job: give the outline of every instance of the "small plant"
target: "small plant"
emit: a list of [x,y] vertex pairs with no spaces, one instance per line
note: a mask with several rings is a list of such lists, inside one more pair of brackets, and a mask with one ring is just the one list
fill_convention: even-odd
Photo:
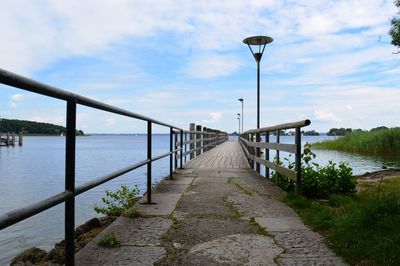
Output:
[[110,248],[119,246],[119,242],[115,233],[111,232],[112,233],[105,234],[97,243],[99,246],[106,247]]
[[121,214],[125,217],[132,218],[139,217],[143,217],[143,213],[137,208],[133,206],[134,207],[131,207],[127,210],[126,210]]
[[107,206],[103,207],[100,207],[96,205],[93,209],[98,213],[104,214],[108,216],[120,216],[125,212],[132,213],[131,208],[134,208],[134,204],[139,200],[139,193],[140,191],[137,185],[130,189],[125,185],[121,185],[120,189],[114,192],[110,191],[106,191],[106,197],[102,198],[103,203]]

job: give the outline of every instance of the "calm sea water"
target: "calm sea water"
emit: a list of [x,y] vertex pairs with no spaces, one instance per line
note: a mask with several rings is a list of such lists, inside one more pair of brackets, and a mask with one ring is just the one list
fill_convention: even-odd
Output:
[[[0,147],[0,214],[46,198],[64,190],[65,137],[25,137],[23,147],[6,148]],[[94,136],[77,137],[76,164],[76,183],[81,184],[139,161],[146,159],[146,135],[94,135]],[[64,218],[64,203],[8,228],[0,231],[0,265],[8,265],[11,258],[24,249],[35,246],[48,250],[63,238]],[[116,190],[121,184],[132,185],[138,185],[143,193],[145,192],[146,176],[146,167],[143,167],[91,190],[77,197],[76,202],[76,225],[80,225],[89,219],[97,215],[93,210],[94,205],[100,204],[106,190]],[[347,153],[331,151],[315,150],[317,155],[316,162],[324,164],[329,160],[348,162],[353,169],[355,174],[361,174],[367,171],[379,170],[384,165],[391,167],[400,167],[400,160],[394,160],[377,157],[370,157]],[[161,154],[169,151],[169,135],[153,135],[153,155]],[[169,157],[154,162],[153,178],[155,183],[169,173]],[[311,143],[329,138],[324,136],[316,137],[303,137],[303,142]],[[293,143],[293,137],[281,137],[281,143]],[[273,152],[270,158],[274,158]],[[286,156],[282,152],[280,156]],[[274,141],[273,136],[270,141]]]

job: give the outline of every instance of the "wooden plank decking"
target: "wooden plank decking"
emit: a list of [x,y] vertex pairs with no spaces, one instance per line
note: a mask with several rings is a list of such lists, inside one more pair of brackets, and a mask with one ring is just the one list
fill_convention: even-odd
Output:
[[189,169],[203,168],[210,169],[217,169],[240,168],[250,168],[248,161],[247,161],[243,150],[237,142],[227,141],[207,152],[200,155],[193,160],[190,161],[184,165],[184,168]]

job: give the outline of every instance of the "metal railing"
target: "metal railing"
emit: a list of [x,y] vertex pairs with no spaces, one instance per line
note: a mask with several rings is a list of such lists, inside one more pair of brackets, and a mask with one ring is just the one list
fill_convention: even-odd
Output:
[[[50,86],[27,78],[5,70],[0,69],[0,83],[39,94],[66,101],[67,105],[66,112],[65,184],[65,191],[40,201],[18,209],[16,209],[0,215],[0,230],[8,227],[64,202],[65,202],[65,265],[74,265],[75,247],[74,249],[75,233],[75,197],[93,188],[138,168],[147,165],[147,188],[146,197],[149,204],[152,202],[152,195],[151,191],[152,183],[152,162],[156,161],[165,157],[169,156],[170,160],[170,176],[172,179],[173,169],[173,158],[175,154],[175,169],[178,167],[177,162],[178,156],[180,160],[180,169],[183,165],[183,135],[192,132],[188,132],[178,127],[144,116],[116,107],[73,93]],[[121,169],[78,186],[75,185],[76,121],[76,111],[77,105],[81,105],[108,112],[148,122],[147,123],[147,159],[133,164]],[[152,125],[158,125],[166,127],[170,129],[170,148],[169,152],[155,156],[152,153]],[[178,134],[181,140],[178,143]],[[175,143],[172,141],[175,135]]]
[[[311,124],[311,121],[307,119],[301,121],[283,124],[257,129],[253,129],[245,132],[240,135],[239,141],[242,146],[249,161],[254,170],[254,165],[259,173],[260,171],[260,164],[265,165],[265,177],[269,178],[269,168],[279,173],[292,179],[296,184],[295,191],[300,194],[301,192],[301,127],[307,126]],[[295,166],[294,171],[281,165],[279,158],[279,151],[284,151],[290,153],[295,154]],[[288,144],[280,143],[280,139],[281,131],[288,129],[295,129],[294,135],[295,139],[295,144]],[[275,162],[271,162],[269,156],[269,149],[276,150],[276,155]],[[274,132],[276,136],[276,142],[271,144],[269,137],[271,132]],[[261,158],[261,149],[264,149],[264,158]],[[261,137],[264,133],[264,142],[261,141]]]

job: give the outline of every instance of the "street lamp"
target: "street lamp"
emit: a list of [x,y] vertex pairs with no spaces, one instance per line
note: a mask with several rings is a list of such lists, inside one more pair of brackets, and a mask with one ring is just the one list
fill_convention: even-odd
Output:
[[243,123],[244,118],[243,113],[243,105],[244,101],[243,98],[239,98],[238,101],[240,101],[242,105],[242,112],[241,116],[242,128],[242,134],[244,132]]
[[[270,37],[266,36],[252,36],[254,37],[249,37],[244,39],[243,42],[248,45],[249,48],[257,63],[257,129],[261,128],[260,127],[260,63],[266,44],[270,43],[274,40]],[[260,164],[256,162],[256,170],[259,174],[260,170]],[[258,132],[256,135],[256,141],[260,143],[260,135]],[[260,157],[260,148],[257,148],[256,151],[257,157]],[[253,50],[252,47],[255,48],[256,54]],[[258,53],[257,50],[257,46],[258,48]]]
[[[264,36],[252,36],[254,37],[249,37],[243,40],[244,43],[247,44],[257,63],[257,129],[261,128],[260,127],[260,63],[266,44],[270,43],[274,40],[270,37]],[[252,48],[252,45],[256,50],[258,46],[258,52],[255,53]]]
[[239,142],[240,136],[240,117],[237,117],[239,124],[239,129],[238,140]]

